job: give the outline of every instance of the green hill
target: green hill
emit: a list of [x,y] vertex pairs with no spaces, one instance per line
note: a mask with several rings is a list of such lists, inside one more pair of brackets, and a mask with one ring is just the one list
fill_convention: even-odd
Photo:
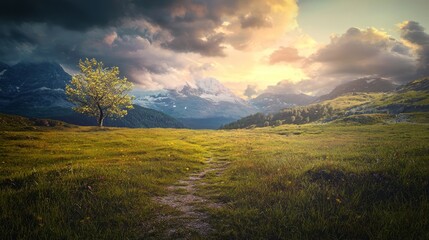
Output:
[[33,118],[29,118],[23,117],[22,116],[2,114],[0,112],[0,130],[15,130],[13,131],[22,130],[34,130],[38,128],[36,127],[54,127],[58,129],[62,127],[78,127],[61,121],[48,119]]
[[426,78],[419,79],[411,82],[403,86],[398,89],[399,92],[412,91],[429,91],[429,77],[424,77]]
[[[381,121],[379,117],[381,113],[386,115],[381,118],[385,121],[403,121],[403,115],[399,116],[401,114],[413,115],[411,113],[429,113],[429,91],[427,87],[429,84],[429,78],[426,78],[414,81],[400,88],[396,91],[368,93],[361,92],[357,93],[350,93],[318,103],[305,106],[286,109],[273,114],[266,114],[258,113],[241,119],[226,125],[222,128],[226,129],[247,128],[269,126],[275,126],[285,124],[303,124],[313,122],[328,122],[337,121],[345,118],[345,122],[353,119],[357,121],[362,120],[361,123],[373,123]],[[373,117],[379,119],[375,121],[370,121],[364,117],[350,117],[356,115],[364,115],[369,118],[371,114],[377,114]],[[412,117],[407,120],[413,120]]]
[[[105,126],[116,127],[145,128],[184,128],[183,124],[177,120],[159,111],[142,107],[134,104],[134,109],[129,110],[127,115],[119,119],[105,119]],[[69,108],[58,107],[38,108],[33,108],[30,112],[27,106],[20,107],[19,105],[14,108],[1,109],[2,113],[10,114],[14,114],[32,118],[44,118],[58,120],[73,124],[85,126],[93,126],[97,125],[95,118],[80,114],[75,112]]]

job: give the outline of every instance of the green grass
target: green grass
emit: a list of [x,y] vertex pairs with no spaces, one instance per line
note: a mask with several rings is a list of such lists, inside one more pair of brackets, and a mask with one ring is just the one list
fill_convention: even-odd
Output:
[[405,115],[410,118],[412,122],[421,123],[429,123],[429,113],[427,112],[422,112],[418,113],[410,113]]
[[273,239],[334,239],[338,238],[351,239],[379,238],[384,239],[415,239],[428,237],[428,198],[429,164],[428,127],[403,124],[393,125],[347,126],[326,125],[288,126],[277,128],[259,129],[258,141],[249,140],[241,148],[248,149],[231,164],[231,168],[217,182],[229,183],[219,192],[221,198],[230,206],[215,213],[219,229],[219,238],[252,239],[268,238]]
[[331,100],[327,100],[322,102],[323,105],[331,105],[334,109],[341,110],[346,110],[348,109],[377,101],[381,98],[387,94],[385,93],[356,93],[354,94],[349,94],[337,97],[337,98]]
[[334,109],[341,110],[346,110],[351,108],[360,106],[364,106],[368,108],[375,108],[386,107],[390,105],[416,106],[425,106],[429,105],[429,93],[424,91],[408,91],[404,92],[400,92],[378,93],[358,93],[343,95],[331,100],[326,100],[320,104],[327,105],[331,105]]
[[211,237],[219,239],[429,239],[429,227],[429,125],[400,123],[363,125],[333,124],[284,125],[274,128],[258,128],[251,130],[203,131],[168,129],[133,129],[77,127],[59,127],[8,128],[3,126],[0,132],[0,231],[1,239],[160,239],[165,226],[156,221],[157,214],[170,214],[172,210],[161,206],[151,198],[167,194],[166,187],[204,168],[207,158],[231,162],[221,176],[209,175],[206,180],[207,184],[200,187],[198,194],[226,204],[221,209],[209,210],[211,222],[216,231]]
[[344,117],[334,121],[334,123],[339,123],[358,124],[376,124],[385,123],[390,121],[394,121],[394,116],[387,114],[360,114],[358,115],[352,115]]
[[428,92],[420,91],[405,91],[407,92],[397,93],[390,93],[379,95],[378,98],[374,99],[374,100],[370,106],[375,106],[379,107],[382,106],[386,106],[394,104],[402,104],[408,106],[416,106],[429,105],[429,101]]
[[96,128],[80,128],[61,130],[42,128],[37,131],[3,131],[0,135],[0,147],[1,157],[0,168],[1,176],[0,180],[1,190],[0,196],[1,228],[3,239],[30,238],[35,235],[41,238],[54,238],[103,239],[149,236],[148,232],[153,226],[145,224],[153,220],[159,206],[150,199],[153,195],[162,194],[166,191],[163,187],[174,182],[188,174],[188,172],[200,169],[203,165],[208,153],[199,145],[182,140],[182,131],[151,130],[137,131],[126,129],[107,129],[100,131]]

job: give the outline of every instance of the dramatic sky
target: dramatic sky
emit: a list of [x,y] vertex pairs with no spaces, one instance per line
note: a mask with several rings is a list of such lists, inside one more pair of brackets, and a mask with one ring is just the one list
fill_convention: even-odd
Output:
[[95,57],[109,66],[119,66],[121,71],[140,88],[151,90],[176,88],[200,78],[215,78],[240,95],[265,91],[282,92],[302,92],[312,94],[322,94],[340,83],[362,77],[382,77],[400,83],[429,74],[429,35],[425,27],[429,28],[429,0],[362,0],[358,1],[340,0],[115,0],[39,0],[2,0],[0,4],[0,61],[12,64],[21,61],[56,61],[71,73],[75,72],[79,59]]

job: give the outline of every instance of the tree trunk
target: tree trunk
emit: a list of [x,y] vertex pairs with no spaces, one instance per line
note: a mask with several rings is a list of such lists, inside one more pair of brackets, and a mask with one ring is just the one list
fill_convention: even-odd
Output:
[[100,127],[104,126],[103,125],[103,122],[105,117],[102,109],[99,104],[98,106],[99,110],[98,125]]
[[104,116],[103,118],[101,117],[99,117],[98,121],[98,125],[99,127],[103,127]]

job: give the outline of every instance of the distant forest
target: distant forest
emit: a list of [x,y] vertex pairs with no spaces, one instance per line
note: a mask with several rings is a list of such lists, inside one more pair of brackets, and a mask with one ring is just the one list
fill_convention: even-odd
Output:
[[248,128],[270,126],[278,126],[284,124],[303,124],[312,122],[317,121],[323,118],[328,118],[334,115],[335,111],[332,106],[328,105],[314,104],[316,105],[312,105],[303,107],[298,107],[289,109],[285,109],[280,112],[273,114],[269,114],[257,113],[246,117],[239,120],[226,125],[221,128],[223,129],[227,129]]

